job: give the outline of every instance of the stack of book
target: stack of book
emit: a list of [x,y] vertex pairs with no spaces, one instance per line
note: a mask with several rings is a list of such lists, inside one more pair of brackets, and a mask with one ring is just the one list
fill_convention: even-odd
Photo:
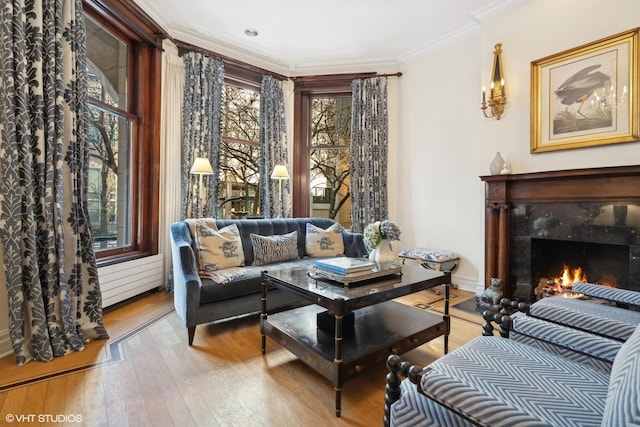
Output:
[[315,262],[316,269],[337,275],[342,276],[352,275],[356,273],[361,273],[365,272],[370,273],[375,267],[374,263],[366,259],[343,257],[335,257],[337,258],[322,259]]
[[315,261],[314,265],[309,267],[310,272],[312,275],[343,283],[346,287],[351,283],[359,282],[366,283],[370,279],[382,278],[386,276],[395,275],[402,275],[402,270],[401,266],[393,265],[389,269],[383,270],[378,270],[375,264],[367,259],[342,257],[322,259]]

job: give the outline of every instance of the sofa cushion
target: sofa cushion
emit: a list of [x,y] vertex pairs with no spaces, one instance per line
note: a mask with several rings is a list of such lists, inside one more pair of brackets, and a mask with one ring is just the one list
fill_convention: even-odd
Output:
[[257,266],[299,259],[297,246],[298,238],[297,230],[289,233],[281,235],[275,235],[265,236],[252,233],[250,236],[252,242],[254,259],[253,264]]
[[198,224],[195,229],[196,231],[195,237],[199,270],[207,272],[233,267],[238,267],[244,265],[244,255],[241,241],[237,226],[234,224],[217,230],[204,224]]
[[611,373],[602,426],[640,426],[640,326],[624,344],[618,353],[614,361]]
[[498,337],[478,337],[426,367],[420,382],[422,391],[433,399],[447,404],[477,423],[494,427],[510,427],[516,425],[556,426],[600,426],[604,410],[609,377],[606,373],[514,341]]
[[340,224],[336,223],[325,229],[314,225],[308,222],[306,225],[305,250],[306,254],[311,257],[333,257],[343,255],[345,250],[342,232],[342,228]]
[[213,280],[202,278],[202,285],[200,295],[200,303],[202,304],[226,300],[254,294],[256,299],[260,299],[261,287],[261,273],[264,271],[271,271],[289,268],[306,267],[312,264],[313,259],[303,259],[264,266],[246,266],[241,268],[243,274],[234,279],[231,283],[219,283]]

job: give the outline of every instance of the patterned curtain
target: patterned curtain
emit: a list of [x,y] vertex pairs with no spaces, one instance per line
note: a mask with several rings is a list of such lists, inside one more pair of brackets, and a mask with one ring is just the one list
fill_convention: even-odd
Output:
[[361,233],[367,223],[388,218],[387,169],[388,129],[387,94],[387,80],[385,76],[365,79],[357,79],[352,82],[352,137],[350,149],[351,163],[350,167],[351,185],[351,199],[352,231]]
[[10,319],[10,335],[18,366],[33,360],[46,361],[82,348],[90,338],[108,338],[102,319],[102,303],[87,206],[88,171],[86,63],[85,31],[81,0],[4,0],[2,5],[1,46],[2,75],[0,125],[0,197],[2,201],[0,219],[0,240],[3,246]]
[[[224,72],[223,62],[197,52],[188,52],[183,57],[185,68],[185,82],[183,111],[182,150],[182,218],[196,218],[202,211],[202,216],[216,218],[218,214],[218,175],[220,159],[220,144],[222,99]],[[205,194],[202,201],[200,197],[199,176],[189,174],[195,157],[208,157],[214,171],[214,175],[204,175],[202,180]]]
[[280,217],[285,218],[290,217],[290,180],[286,179],[280,180],[270,178],[275,166],[282,163],[288,167],[288,157],[284,100],[282,85],[281,81],[271,76],[265,75],[262,80],[260,113],[262,123],[260,137],[262,148],[262,160],[260,170],[261,182],[261,199],[262,203],[261,210],[266,218]]

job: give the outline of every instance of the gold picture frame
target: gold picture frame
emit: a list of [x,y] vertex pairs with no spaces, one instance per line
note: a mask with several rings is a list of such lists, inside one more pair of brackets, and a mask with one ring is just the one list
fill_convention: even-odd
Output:
[[638,141],[640,137],[638,131],[638,46],[639,29],[638,28],[531,62],[531,152],[536,153]]

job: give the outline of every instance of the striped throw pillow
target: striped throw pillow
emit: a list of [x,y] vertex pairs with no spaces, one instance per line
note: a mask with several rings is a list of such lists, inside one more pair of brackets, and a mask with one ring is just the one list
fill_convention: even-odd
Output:
[[294,231],[283,235],[278,235],[264,236],[251,233],[250,238],[252,242],[254,257],[253,265],[265,265],[274,263],[299,259],[297,244],[298,238],[298,232]]

